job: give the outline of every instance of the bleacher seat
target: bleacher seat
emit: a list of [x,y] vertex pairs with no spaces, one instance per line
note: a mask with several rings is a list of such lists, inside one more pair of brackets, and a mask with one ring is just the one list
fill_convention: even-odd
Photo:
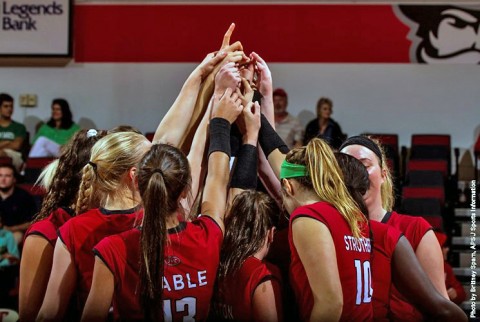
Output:
[[420,171],[424,170],[439,171],[445,179],[448,177],[448,164],[446,160],[417,160],[413,159],[408,162],[407,167],[407,172],[414,171]]
[[402,190],[402,195],[403,199],[427,198],[431,198],[439,200],[442,208],[445,204],[445,192],[443,187],[417,187],[405,186]]
[[40,158],[28,158],[26,162],[25,175],[25,183],[31,184],[35,183],[44,167],[45,167],[54,160],[55,160],[55,158],[49,157],[42,157]]
[[12,163],[12,159],[10,157],[4,156],[5,157],[0,157],[0,165],[11,165]]
[[451,142],[450,135],[440,134],[416,134],[412,135],[411,144],[410,160],[443,160],[447,161],[448,167],[448,173],[450,173],[451,167]]
[[408,171],[407,176],[406,182],[408,186],[423,187],[435,187],[439,186],[444,187],[445,183],[441,172],[437,171],[423,170]]
[[402,213],[418,216],[442,216],[442,211],[441,204],[439,200],[434,198],[405,198],[402,202]]

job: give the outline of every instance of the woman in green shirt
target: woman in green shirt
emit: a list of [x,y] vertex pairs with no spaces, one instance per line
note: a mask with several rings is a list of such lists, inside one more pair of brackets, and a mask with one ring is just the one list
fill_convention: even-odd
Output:
[[72,114],[68,103],[65,99],[59,98],[52,101],[52,113],[51,118],[47,123],[42,125],[36,134],[33,141],[33,145],[29,153],[29,157],[58,157],[60,154],[60,149],[80,128],[72,119]]

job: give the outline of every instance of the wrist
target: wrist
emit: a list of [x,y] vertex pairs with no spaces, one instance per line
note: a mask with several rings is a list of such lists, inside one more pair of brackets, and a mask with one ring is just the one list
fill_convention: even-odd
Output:
[[258,132],[255,134],[248,134],[243,135],[242,139],[242,143],[245,144],[254,145],[252,146],[257,146],[258,138]]

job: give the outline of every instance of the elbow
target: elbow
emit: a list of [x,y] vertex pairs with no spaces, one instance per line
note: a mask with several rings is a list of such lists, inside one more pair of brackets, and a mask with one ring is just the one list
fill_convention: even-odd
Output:
[[332,296],[326,301],[316,301],[312,310],[312,315],[311,313],[310,321],[339,321],[342,313],[343,307],[343,296]]
[[438,313],[434,318],[433,320],[438,321],[446,321],[444,322],[451,321],[465,322],[469,320],[468,319],[467,315],[464,313],[462,309],[452,302],[451,301],[448,305],[444,305],[438,312]]

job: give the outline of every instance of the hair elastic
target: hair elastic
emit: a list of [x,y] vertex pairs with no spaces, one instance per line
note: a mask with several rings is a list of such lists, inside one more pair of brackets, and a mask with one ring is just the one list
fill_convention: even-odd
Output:
[[89,129],[86,134],[87,138],[89,138],[93,136],[96,136],[98,133],[96,129]]
[[93,167],[94,170],[97,170],[97,164],[91,161],[88,161],[88,164]]
[[158,168],[157,168],[153,170],[152,175],[155,173],[159,173],[162,177],[164,175],[162,170]]

